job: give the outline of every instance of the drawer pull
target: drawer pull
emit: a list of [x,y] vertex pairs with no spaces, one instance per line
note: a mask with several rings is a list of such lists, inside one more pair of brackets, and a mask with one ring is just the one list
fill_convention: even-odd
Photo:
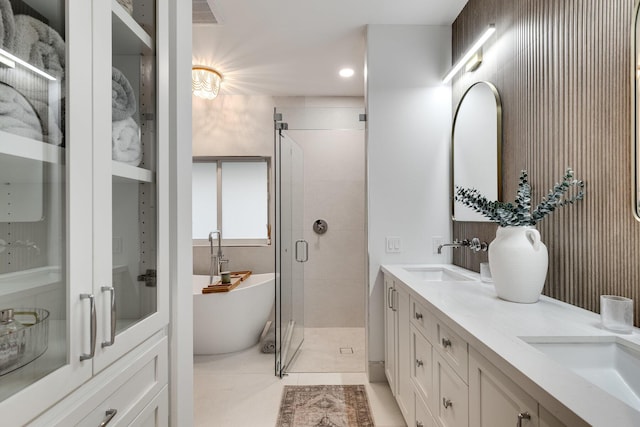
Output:
[[517,427],[522,427],[522,420],[530,420],[531,418],[530,414],[528,412],[518,413],[518,418]]
[[453,406],[453,404],[451,400],[443,397],[442,400],[443,405],[445,409],[446,409]]
[[117,413],[117,409],[108,409],[105,413],[105,417],[101,423],[100,423],[99,427],[104,427],[108,425],[110,421],[114,418]]
[[423,318],[423,317],[422,313],[418,312],[415,312],[415,319],[418,320],[422,320]]
[[416,367],[422,367],[424,364],[422,360],[418,359],[416,359]]
[[452,341],[447,338],[442,338],[441,342],[443,347],[445,348],[453,346],[452,345]]
[[424,427],[423,423],[420,421],[416,421],[416,427]]

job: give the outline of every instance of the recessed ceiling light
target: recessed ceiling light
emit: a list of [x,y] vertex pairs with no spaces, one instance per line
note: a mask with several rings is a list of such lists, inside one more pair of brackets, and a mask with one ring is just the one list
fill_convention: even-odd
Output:
[[346,78],[351,77],[354,75],[354,70],[350,68],[344,68],[339,71],[339,75]]

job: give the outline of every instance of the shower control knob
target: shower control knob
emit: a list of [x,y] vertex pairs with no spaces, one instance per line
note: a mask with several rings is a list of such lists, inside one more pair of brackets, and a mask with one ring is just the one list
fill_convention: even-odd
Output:
[[317,219],[313,224],[313,228],[314,232],[320,235],[324,234],[326,233],[328,229],[328,225],[326,221],[322,219]]

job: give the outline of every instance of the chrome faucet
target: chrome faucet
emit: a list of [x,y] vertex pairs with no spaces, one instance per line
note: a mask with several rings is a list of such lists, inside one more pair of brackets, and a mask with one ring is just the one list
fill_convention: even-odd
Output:
[[[213,284],[213,276],[219,276],[222,270],[222,265],[229,262],[229,260],[224,258],[221,245],[222,235],[220,230],[214,230],[209,233],[210,253],[211,257],[210,262],[210,284]],[[214,255],[213,244],[213,235],[217,233],[217,241],[218,245],[217,249],[217,253],[218,254]]]
[[442,253],[442,248],[445,247],[459,248],[460,247],[469,247],[472,251],[476,252],[483,251],[487,251],[489,245],[485,242],[481,242],[478,238],[475,237],[470,240],[464,239],[461,241],[456,240],[452,243],[443,244],[438,246],[437,253],[440,254]]

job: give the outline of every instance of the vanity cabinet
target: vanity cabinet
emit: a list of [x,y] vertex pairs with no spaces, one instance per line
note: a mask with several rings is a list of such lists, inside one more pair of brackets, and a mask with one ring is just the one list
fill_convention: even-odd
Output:
[[431,414],[429,410],[427,405],[419,394],[415,392],[415,427],[438,427],[438,425]]
[[470,419],[469,427],[511,427],[516,426],[520,427],[539,426],[537,402],[482,356],[473,349],[469,359],[469,369],[470,373],[469,382],[470,407],[469,411]]
[[412,423],[412,419],[414,400],[413,390],[410,378],[411,363],[410,362],[409,295],[407,291],[395,285],[395,281],[385,279],[385,293],[386,297],[385,322],[385,372],[393,394],[407,423]]
[[[135,1],[131,11],[116,0],[10,0],[12,11],[2,9],[3,19],[15,19],[17,48],[4,46],[0,56],[11,65],[0,68],[0,89],[19,101],[25,112],[20,126],[6,126],[7,115],[0,117],[0,177],[5,186],[0,203],[0,310],[14,308],[16,312],[44,313],[24,322],[26,335],[41,344],[42,354],[23,366],[17,365],[0,375],[0,416],[4,425],[98,425],[113,412],[110,425],[166,425],[168,364],[167,327],[169,320],[169,223],[168,148],[169,96],[168,92],[169,4],[153,0]],[[24,34],[45,34],[52,49],[43,49],[43,59],[21,54],[20,45],[28,42]]]
[[[434,426],[447,427],[564,427],[561,422],[475,349],[463,338],[464,332],[455,328],[441,315],[436,315],[426,308],[427,302],[419,298],[409,287],[389,274],[385,274],[387,302],[386,354],[390,355],[393,365],[386,365],[392,390],[409,426],[426,427]],[[408,345],[402,337],[402,327],[409,331]],[[408,406],[406,396],[413,392],[412,406]],[[410,384],[411,390],[402,391],[402,384]],[[408,373],[401,368],[404,363],[410,367]],[[409,352],[402,350],[407,345]]]

